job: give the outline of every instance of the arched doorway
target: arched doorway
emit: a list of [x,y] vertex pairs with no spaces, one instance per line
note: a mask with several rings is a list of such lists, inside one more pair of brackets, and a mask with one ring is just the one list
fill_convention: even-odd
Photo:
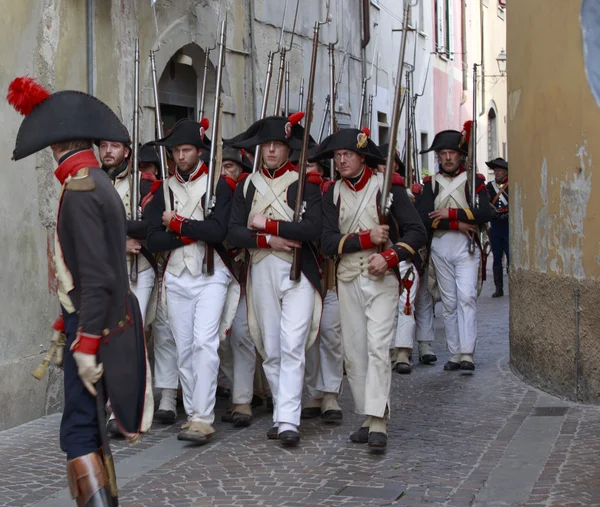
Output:
[[[158,85],[161,114],[165,131],[169,130],[180,119],[186,118],[198,120],[202,89],[206,53],[197,44],[191,43],[181,48],[173,54],[160,77]],[[207,72],[205,106],[204,116],[212,118],[216,77],[214,65],[209,61]]]

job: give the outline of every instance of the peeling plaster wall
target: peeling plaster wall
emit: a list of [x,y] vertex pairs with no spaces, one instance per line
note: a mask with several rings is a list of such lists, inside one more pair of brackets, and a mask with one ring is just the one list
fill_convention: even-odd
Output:
[[[511,363],[514,370],[530,382],[548,391],[571,398],[596,403],[600,402],[600,350],[599,343],[600,315],[597,310],[600,297],[600,229],[597,222],[600,201],[591,199],[592,190],[598,183],[594,163],[600,160],[600,147],[596,141],[600,132],[600,112],[586,79],[580,20],[581,2],[564,2],[560,0],[530,0],[511,4],[507,10],[508,42],[508,102],[511,187],[511,306],[510,321]],[[579,326],[576,322],[576,294],[579,294]],[[596,9],[598,16],[590,26],[599,27],[600,10]],[[588,55],[596,63],[600,54]],[[556,62],[561,62],[560,72],[556,67]]]

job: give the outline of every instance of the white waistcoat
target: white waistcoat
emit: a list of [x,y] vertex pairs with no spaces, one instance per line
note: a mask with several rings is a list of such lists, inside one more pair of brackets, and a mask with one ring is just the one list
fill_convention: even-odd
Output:
[[[278,178],[272,179],[265,177],[261,171],[257,171],[247,178],[244,188],[244,194],[246,194],[249,183],[251,180],[256,190],[254,195],[250,213],[248,217],[248,222],[254,214],[262,214],[270,219],[289,222],[293,221],[294,212],[287,203],[287,191],[289,186],[294,182],[298,180],[298,174],[294,171],[288,171]],[[292,261],[292,254],[287,252],[278,252],[271,249],[249,249],[252,263],[257,263],[269,255],[274,255],[291,263]]]
[[[369,230],[380,225],[377,207],[377,193],[380,188],[381,176],[371,177],[365,187],[358,191],[353,190],[340,180],[336,182],[334,190],[334,198],[336,202],[338,194],[340,199],[339,216],[338,220],[340,232],[344,234],[355,234],[362,230]],[[368,259],[371,254],[376,253],[377,248],[350,253],[345,253],[340,256],[337,272],[337,276],[340,281],[349,282],[361,274],[368,276],[374,280],[380,278],[368,275]]]
[[[126,216],[128,220],[132,220],[131,205],[131,177],[128,169],[123,177],[117,177],[114,182],[114,186],[125,208]],[[151,266],[147,259],[142,254],[137,254],[138,272],[144,271],[150,268]],[[129,274],[131,267],[131,258],[133,254],[127,254],[128,259],[127,268]]]
[[[202,198],[206,192],[207,180],[207,174],[203,175],[191,182],[182,183],[173,175],[168,180],[168,184],[174,195],[174,204],[173,211],[179,215],[194,220],[204,220],[204,213],[201,204]],[[203,240],[195,242],[178,248],[171,252],[166,269],[170,273],[176,276],[180,275],[186,267],[193,276],[202,275],[206,244]],[[219,255],[215,253],[214,264],[215,269],[225,267]]]
[[[467,172],[464,172],[453,178],[448,177],[440,173],[436,173],[434,182],[439,186],[439,191],[434,203],[434,209],[453,208],[463,209],[470,207],[467,201],[465,187],[467,183]],[[446,230],[440,230],[436,229],[434,232],[434,237],[440,237],[450,231]]]

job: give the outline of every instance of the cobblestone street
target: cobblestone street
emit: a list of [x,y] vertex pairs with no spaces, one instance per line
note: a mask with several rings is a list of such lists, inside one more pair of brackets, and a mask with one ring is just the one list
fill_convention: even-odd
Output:
[[[179,424],[168,427],[156,426],[133,447],[122,441],[113,442],[122,506],[237,506],[398,505],[499,506],[503,505],[554,506],[600,505],[600,469],[596,463],[600,454],[600,408],[569,403],[537,391],[517,379],[508,366],[508,297],[492,300],[493,285],[488,281],[479,302],[479,344],[476,357],[477,370],[471,375],[441,370],[446,358],[440,304],[437,308],[435,348],[439,358],[437,367],[417,365],[412,375],[394,375],[389,447],[385,456],[370,455],[364,445],[350,443],[347,436],[363,422],[354,414],[347,384],[343,396],[344,420],[342,426],[327,426],[317,421],[303,424],[300,448],[284,449],[275,441],[266,440],[265,434],[270,426],[270,417],[259,408],[253,426],[239,431],[219,421],[226,404],[220,400],[217,416],[217,436],[211,444],[197,448],[176,440]],[[0,504],[14,506],[57,506],[72,505],[66,487],[64,457],[58,446],[59,415],[54,415],[0,433]]]

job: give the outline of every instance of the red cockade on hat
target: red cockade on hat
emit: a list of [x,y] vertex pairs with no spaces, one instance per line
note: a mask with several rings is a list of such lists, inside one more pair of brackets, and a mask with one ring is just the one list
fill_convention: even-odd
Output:
[[7,99],[8,103],[14,107],[16,111],[25,116],[30,114],[34,107],[38,105],[50,96],[50,92],[43,87],[36,81],[32,78],[26,76],[15,78],[10,84],[8,90]]
[[208,118],[202,118],[200,122],[199,122],[201,126],[200,129],[200,137],[202,140],[204,139],[206,130],[208,130],[210,123]]
[[286,139],[290,138],[292,133],[292,129],[294,125],[298,124],[303,119],[305,115],[304,112],[299,111],[293,114],[288,117],[288,121],[285,126],[285,135]]
[[367,146],[368,142],[368,138],[370,137],[370,129],[367,127],[363,127],[363,128],[357,137],[357,148],[359,149],[363,149]]

